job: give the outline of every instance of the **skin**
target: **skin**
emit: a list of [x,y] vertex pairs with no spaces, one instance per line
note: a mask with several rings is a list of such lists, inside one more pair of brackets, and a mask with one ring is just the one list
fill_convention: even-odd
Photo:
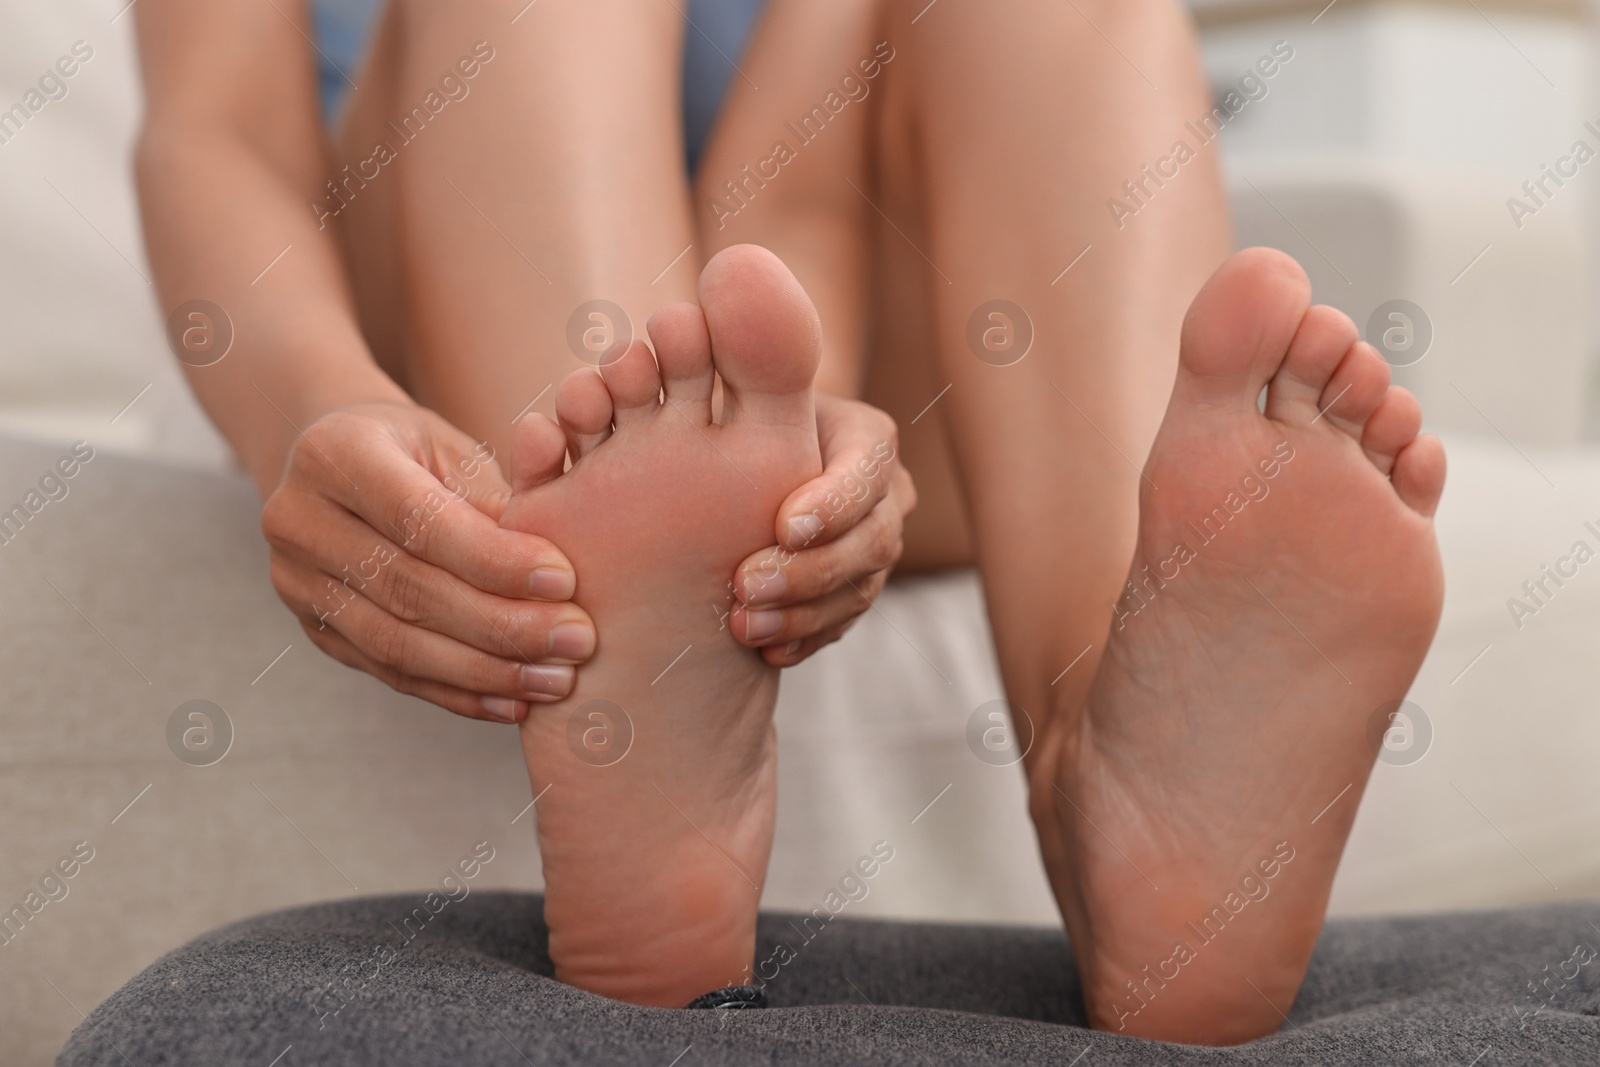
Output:
[[[672,69],[676,27],[615,3],[552,10],[550,32],[508,33],[512,5],[398,3],[389,9],[337,143],[329,143],[319,123],[305,5],[158,0],[136,13],[149,107],[135,157],[145,228],[163,306],[172,310],[201,293],[230,316],[236,341],[220,363],[186,370],[193,388],[261,489],[275,588],[324,652],[467,717],[522,721],[531,704],[561,699],[598,643],[591,619],[568,601],[577,583],[568,559],[550,542],[496,526],[510,493],[501,462],[514,416],[579,362],[564,344],[566,317],[596,292],[613,294],[637,324],[658,304],[692,295],[697,257],[661,275],[672,254],[691,242],[674,115],[638,108],[639,92]],[[840,635],[878,592],[899,554],[902,517],[916,502],[909,476],[899,467],[820,531],[789,544],[796,598],[781,639],[763,641],[768,662],[791,665]],[[340,169],[370,159],[377,128],[403,114],[490,36],[503,47],[468,82],[473,93],[362,186]],[[784,509],[803,515],[881,441],[896,441],[892,420],[860,403],[829,397],[816,412],[826,469],[816,483],[797,487]],[[637,62],[623,65],[642,80],[601,86],[584,116],[553,104],[560,88],[589,80],[586,58],[565,44],[586,37]],[[604,164],[617,141],[597,131],[621,130],[667,164],[650,170],[665,182]],[[350,181],[351,205],[332,218],[315,209],[333,178]],[[506,117],[521,115],[546,137],[504,138]],[[345,579],[376,553],[387,559],[373,579]],[[518,249],[536,249],[544,266],[536,270]],[[529,212],[527,204],[555,202],[564,210]]]
[[[770,662],[789,664],[838,634],[866,606],[901,551],[901,522],[917,499],[905,470],[918,477],[927,506],[905,541],[910,570],[976,561],[987,584],[1008,687],[1021,705],[1045,706],[1050,680],[1085,646],[1091,651],[1059,684],[1080,704],[1104,639],[1104,607],[1132,545],[1137,476],[1169,387],[1182,308],[1227,248],[1215,161],[1203,155],[1122,233],[1112,228],[1103,195],[1166,150],[1185,118],[1208,109],[1187,23],[1174,4],[1151,0],[1043,14],[1026,5],[950,3],[914,25],[909,5],[777,0],[756,36],[748,69],[761,94],[738,78],[692,199],[681,175],[673,94],[679,23],[597,5],[535,9],[506,32],[514,5],[481,0],[390,6],[333,150],[317,151],[308,53],[287,19],[243,5],[164,0],[139,15],[152,104],[139,155],[151,252],[164,293],[213,292],[237,322],[235,352],[190,377],[268,496],[279,489],[306,503],[269,527],[269,540],[288,542],[312,508],[341,513],[350,485],[315,454],[280,475],[290,451],[309,451],[295,433],[349,403],[413,406],[398,381],[465,433],[439,449],[431,432],[409,451],[461,461],[479,441],[503,455],[512,416],[574,365],[557,344],[577,303],[605,291],[638,323],[657,305],[690,296],[698,258],[736,240],[764,244],[790,264],[824,314],[819,416],[827,471],[785,503],[787,517],[823,512],[830,520],[770,582],[771,554],[752,556],[734,582],[751,607],[780,613],[777,630],[758,640]],[[705,184],[769,153],[771,132],[816,102],[818,70],[852,71],[880,39],[902,43],[872,91],[726,228],[714,225]],[[363,160],[387,120],[406,111],[481,38],[497,48],[465,99],[390,164],[397,181],[373,180],[325,231],[305,207],[345,160]],[[1026,308],[1035,328],[1035,350],[1004,373],[973,358],[965,338],[971,310],[997,292]],[[518,678],[508,643],[537,661],[555,623],[549,607],[493,601],[479,651],[502,655],[500,677]],[[300,614],[348,559],[308,542],[274,554],[279,589]],[[388,638],[316,632],[327,649],[371,670],[380,650],[403,677],[416,627],[387,625]],[[468,648],[445,646],[446,679],[428,679],[424,695],[473,714],[472,684],[492,668],[463,666]],[[600,33],[620,75],[567,103],[558,88],[581,80],[582,50],[557,43]],[[841,490],[853,466],[887,439],[906,461],[854,503]],[[998,172],[973,147],[1026,141],[1041,124],[1062,131],[1029,166]],[[506,496],[497,465],[482,464],[468,501],[492,518]],[[248,284],[283,232],[311,251],[277,263],[268,290]],[[1061,607],[1041,613],[1030,595],[1038,580],[1073,592]],[[467,646],[464,624],[434,613],[421,622]],[[1093,241],[1093,267],[1058,279],[1062,267]],[[909,429],[902,449],[890,419],[850,403],[861,395]],[[545,139],[499,137],[509,114]],[[524,550],[564,570],[556,547],[532,540]],[[270,109],[254,86],[294,82]],[[615,144],[629,144],[632,167],[604,166]],[[1154,93],[1127,64],[1168,73]],[[438,529],[483,525],[455,507]],[[880,305],[875,329],[865,321],[862,291]],[[1083,108],[1078,102],[1113,92],[1117,107]],[[344,429],[356,454],[374,430]],[[460,601],[460,588],[443,588],[429,602]],[[400,589],[444,584],[432,571]],[[394,499],[368,509],[391,522]],[[1122,40],[1127,62],[1099,34]],[[482,544],[464,528],[450,542]]]
[[[1306,275],[1282,253],[1254,249],[1231,258],[1206,285],[1186,319],[1178,378],[1144,476],[1137,551],[1084,715],[1047,708],[1034,744],[1034,813],[1095,1026],[1153,1039],[1234,1045],[1277,1029],[1302,982],[1353,816],[1382,737],[1372,717],[1409,690],[1431,640],[1442,602],[1442,570],[1431,523],[1445,476],[1440,443],[1418,435],[1422,411],[1341,312],[1310,307]],[[616,641],[593,662],[571,700],[530,715],[522,737],[539,814],[551,956],[563,981],[636,1003],[671,1007],[724,983],[746,980],[774,813],[776,671],[737,643],[713,610],[724,568],[760,538],[784,485],[817,469],[809,380],[819,351],[817,317],[789,272],[765,249],[738,245],[716,256],[700,280],[701,304],[664,307],[648,325],[656,357],[639,341],[598,375],[579,371],[562,386],[560,428],[537,416],[520,423],[514,498],[502,521],[580,546],[581,602]],[[711,421],[712,360],[730,389],[721,420]]]
[[[838,636],[870,602],[897,559],[916,569],[975,563],[982,573],[1008,695],[1041,732],[1026,764],[1042,848],[1075,943],[1133,921],[1095,911],[1108,862],[1053,805],[1105,769],[1066,757],[1094,715],[1117,721],[1126,684],[1107,681],[1108,611],[1140,539],[1140,474],[1173,390],[1183,310],[1228,249],[1221,181],[1208,148],[1120,228],[1105,204],[1211,108],[1186,17],[1171,0],[1085,0],[1068,6],[970,0],[772,0],[693,187],[682,172],[675,98],[682,20],[672,9],[611,0],[532,7],[498,0],[398,1],[388,9],[335,144],[320,142],[302,6],[145,0],[137,11],[151,109],[137,157],[152,260],[168,308],[198,292],[229,309],[238,338],[228,358],[189,377],[262,488],[276,586],[325,651],[462,714],[527,719],[530,704],[563,700],[596,644],[559,541],[497,529],[511,495],[497,458],[509,454],[513,419],[577,364],[563,343],[572,309],[601,294],[639,325],[653,308],[694,297],[694,277],[717,249],[754,242],[778,253],[822,314],[816,419],[823,471],[778,505],[776,546],[753,551],[733,569],[732,635],[774,666],[791,664]],[[306,205],[481,41],[494,48],[470,87],[322,230]],[[878,56],[870,89],[729,218],[712,201],[847,72]],[[997,297],[1023,308],[1034,338],[1025,359],[1005,367],[977,357],[967,339],[974,311]],[[399,557],[330,621],[310,606],[377,533]],[[1097,999],[1124,957],[1085,952],[1085,984],[1097,1023],[1111,1021]],[[413,537],[384,535],[452,482],[464,489]],[[850,474],[885,441],[902,460],[857,493]],[[250,281],[285,243],[293,248],[257,285]],[[820,530],[791,524],[820,513]]]
[[1374,732],[1374,718],[1407,694],[1431,642],[1443,604],[1443,574],[1432,522],[1446,474],[1440,441],[1418,434],[1423,416],[1414,396],[1389,384],[1389,367],[1341,312],[1310,305],[1310,285],[1300,267],[1279,252],[1253,248],[1228,260],[1197,298],[1185,322],[1179,375],[1145,473],[1137,551],[1086,711],[1075,720],[1052,718],[1040,733],[1032,806],[1046,861],[1082,971],[1089,1018],[1099,1028],[1185,1043],[1237,1044],[1275,1031],[1288,1015],[1321,927],[1333,879],[1388,720]]
[[[942,1],[914,23],[927,4],[775,0],[743,64],[760,91],[738,78],[699,177],[696,205],[713,248],[749,241],[777,251],[817,301],[825,329],[821,390],[853,383],[901,426],[903,460],[918,482],[920,506],[907,521],[905,567],[927,568],[976,563],[982,575],[1009,697],[1032,712],[1064,699],[1068,715],[1078,713],[1106,639],[1106,612],[1134,543],[1139,475],[1171,389],[1183,310],[1228,251],[1226,210],[1214,157],[1202,154],[1127,227],[1117,231],[1104,204],[1142,165],[1167,154],[1185,121],[1210,109],[1187,18],[1173,3],[1143,1],[1060,5]],[[883,40],[894,50],[862,103],[853,103],[732,218],[719,219],[711,206],[724,181],[772,153],[772,139],[822,98]],[[976,359],[967,339],[968,320],[982,303],[999,297],[1021,306],[1034,324],[1034,347],[1021,362],[1001,369]],[[1163,76],[1153,91],[1128,63]],[[1050,682],[1086,647],[1089,653],[1053,687]],[[1090,243],[1093,250],[1064,278],[1060,272]],[[1045,604],[1038,588],[1060,591]]]
[[[584,583],[578,598],[609,638],[567,701],[539,708],[522,726],[523,748],[535,794],[552,962],[561,981],[631,1002],[675,1008],[712,989],[750,979],[759,896],[773,839],[778,755],[772,721],[780,672],[736,639],[724,574],[773,535],[772,517],[789,489],[820,471],[812,382],[821,349],[816,311],[786,268],[767,250],[744,245],[716,256],[700,278],[698,304],[670,304],[650,318],[648,332],[656,359],[641,341],[600,372],[578,371],[564,382],[558,406],[565,435],[547,420],[531,417],[518,426],[514,497],[502,521],[571,545]],[[712,421],[713,364],[725,387],[721,418]],[[562,454],[570,441],[575,463],[561,475]]]

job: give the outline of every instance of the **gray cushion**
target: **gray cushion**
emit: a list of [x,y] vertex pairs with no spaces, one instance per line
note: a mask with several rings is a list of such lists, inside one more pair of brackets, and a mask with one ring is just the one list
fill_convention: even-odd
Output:
[[[404,923],[422,901],[421,894],[344,901],[264,915],[211,933],[160,960],[96,1009],[63,1051],[57,1067],[252,1064],[436,1067],[441,1064],[501,1065],[838,1064],[1185,1064],[1592,1064],[1600,1061],[1600,961],[1573,949],[1600,944],[1600,905],[1571,905],[1426,918],[1335,920],[1323,934],[1302,992],[1279,1033],[1249,1045],[1217,1051],[1086,1031],[1070,947],[1054,930],[835,919],[803,929],[800,915],[765,914],[758,936],[758,959],[770,959],[781,942],[791,949],[767,986],[772,1008],[738,1012],[647,1009],[606,1000],[553,981],[539,896],[470,890],[425,922]],[[1544,1011],[1529,997],[1529,980],[1565,971],[1575,978],[1554,980]]]

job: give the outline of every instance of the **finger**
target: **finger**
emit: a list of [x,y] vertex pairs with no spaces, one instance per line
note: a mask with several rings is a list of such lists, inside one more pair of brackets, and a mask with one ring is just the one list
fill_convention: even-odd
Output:
[[[305,510],[312,516],[327,514],[302,526],[302,536],[292,541],[274,541],[272,583],[287,600],[308,604],[312,615],[332,612],[347,598],[360,595],[403,622],[418,625],[500,658],[537,662],[551,659],[577,663],[589,658],[596,644],[595,630],[585,611],[570,602],[548,603],[501,597],[480,591],[440,568],[413,558],[351,514],[326,501],[312,501]],[[315,543],[305,544],[304,530],[317,530]]]
[[398,674],[428,680],[473,693],[531,702],[552,702],[568,696],[575,681],[575,668],[566,665],[532,664],[491,656],[445,636],[405,622],[377,608],[367,599],[357,596],[341,602],[336,610],[319,615],[311,625],[332,627],[366,657]]
[[319,630],[316,624],[302,620],[302,627],[314,643],[323,651],[346,666],[374,676],[398,692],[419,697],[463,717],[499,723],[518,723],[525,719],[530,709],[529,703],[497,697],[486,697],[429,680],[403,675],[367,657],[331,626]]
[[902,553],[898,513],[878,514],[882,507],[838,542],[795,554],[775,547],[751,558],[759,562],[743,564],[734,585],[740,604],[752,610],[782,609],[829,595],[853,583],[858,586],[871,575],[885,573],[897,563]]
[[824,634],[790,642],[784,645],[775,645],[761,649],[761,654],[764,661],[774,667],[784,668],[793,666],[803,661],[822,648],[840,639],[853,623],[853,621],[838,626]]
[[729,616],[728,625],[736,640],[747,647],[763,648],[813,637],[853,620],[868,609],[885,584],[888,572],[879,572],[817,598],[785,608],[752,610],[737,602]]
[[[567,600],[577,587],[571,564],[555,546],[540,537],[505,529],[451,490],[390,437],[362,438],[360,455],[338,458],[355,476],[354,482],[340,474],[323,471],[308,472],[327,495],[414,556],[462,578],[476,588],[502,597]],[[316,465],[315,449],[296,449],[294,462]]]
[[821,475],[791,493],[779,510],[776,523],[777,543],[795,551],[828,543],[851,529],[883,499],[892,486],[891,474],[897,469],[896,438],[893,420],[864,404],[838,402],[819,408],[818,427],[825,467]]
[[878,572],[886,571],[897,563],[903,549],[903,514],[893,501],[885,499],[861,522],[834,542],[797,552],[772,547],[748,558],[736,573],[734,587],[742,604],[754,608],[780,608],[819,597]]
[[[380,422],[381,431],[386,431],[416,463],[433,474],[444,487],[493,520],[498,521],[511,497],[511,486],[492,446],[485,441],[476,441],[432,411],[419,408],[414,413],[415,422]],[[374,433],[369,422],[359,436],[363,442]],[[312,433],[321,428],[313,425]]]

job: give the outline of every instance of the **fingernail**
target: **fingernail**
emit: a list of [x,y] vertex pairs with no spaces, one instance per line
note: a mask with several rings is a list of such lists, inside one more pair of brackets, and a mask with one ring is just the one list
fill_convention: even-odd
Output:
[[800,640],[795,640],[785,646],[782,653],[784,657],[789,657],[797,654],[800,650],[803,642]]
[[782,612],[768,610],[766,611],[746,611],[745,616],[746,641],[762,641],[774,636],[781,630],[783,621]]
[[528,587],[530,596],[539,599],[554,601],[562,601],[569,600],[575,591],[575,574],[570,571],[556,568],[540,567],[530,573]]
[[593,629],[586,624],[574,621],[561,622],[553,627],[549,634],[548,651],[549,656],[556,659],[587,660],[595,651],[596,637]]
[[823,528],[823,521],[816,516],[810,514],[790,519],[788,523],[788,545],[792,548],[798,548],[805,547],[820,534]]
[[561,697],[570,692],[575,678],[574,668],[570,666],[552,665],[524,665],[520,670],[520,685],[527,693]]
[[787,580],[781,570],[776,570],[772,573],[751,572],[746,574],[742,582],[743,590],[742,601],[747,605],[754,606],[775,603],[781,600],[787,593]]
[[480,699],[485,713],[498,720],[505,722],[515,722],[518,701],[506,698],[491,696],[485,696]]

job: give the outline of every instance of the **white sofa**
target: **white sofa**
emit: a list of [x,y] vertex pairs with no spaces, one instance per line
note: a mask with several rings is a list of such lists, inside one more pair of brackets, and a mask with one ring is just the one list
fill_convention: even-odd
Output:
[[[1279,41],[1295,54],[1227,127],[1221,139],[1240,245],[1267,244],[1292,252],[1311,274],[1317,299],[1345,310],[1364,328],[1377,307],[1398,298],[1420,305],[1432,323],[1433,351],[1395,377],[1420,395],[1433,428],[1504,435],[1520,443],[1573,444],[1585,434],[1593,401],[1600,277],[1592,268],[1600,229],[1594,176],[1600,171],[1600,95],[1596,94],[1596,24],[1588,0],[1375,2],[1368,0],[1206,0],[1199,5],[1209,77],[1218,90],[1230,87]],[[1596,157],[1582,166],[1569,158],[1580,139]],[[1560,165],[1569,177],[1546,177],[1545,167]],[[1535,213],[1509,210],[1513,197]]]

